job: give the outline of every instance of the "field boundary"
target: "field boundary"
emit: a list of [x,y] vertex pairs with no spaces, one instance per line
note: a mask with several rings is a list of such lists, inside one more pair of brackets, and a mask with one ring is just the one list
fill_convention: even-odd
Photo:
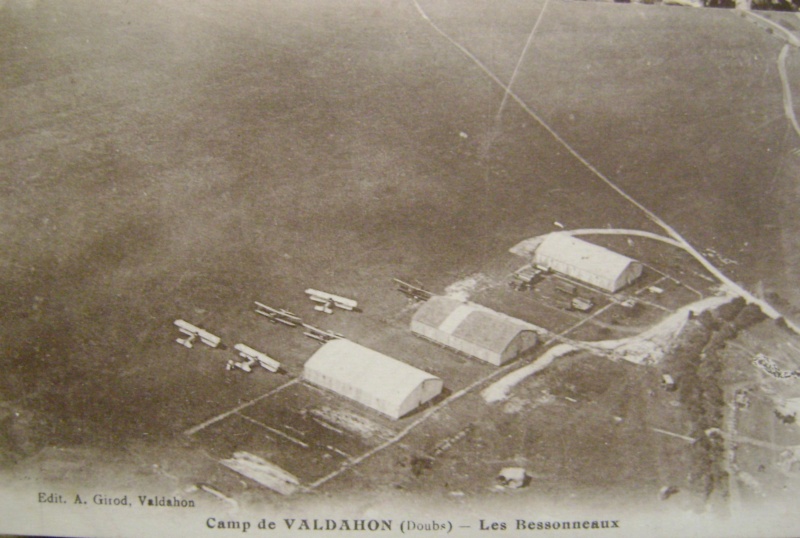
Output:
[[209,419],[204,422],[193,427],[185,431],[184,435],[191,436],[209,426],[241,411],[278,392],[301,381],[301,378],[294,378],[286,383],[238,406]]

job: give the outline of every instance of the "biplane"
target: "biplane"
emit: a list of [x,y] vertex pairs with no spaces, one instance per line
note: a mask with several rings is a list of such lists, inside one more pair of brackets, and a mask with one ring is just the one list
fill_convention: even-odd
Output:
[[271,372],[276,372],[280,369],[281,363],[264,354],[242,343],[237,343],[234,348],[244,360],[243,362],[228,361],[226,368],[230,370],[235,367],[247,372],[251,372],[251,366],[257,364]]
[[296,327],[302,323],[302,319],[293,313],[284,309],[280,309],[274,308],[259,302],[255,301],[256,308],[255,312],[267,318],[273,323],[280,323],[292,327]]
[[186,338],[179,338],[175,340],[183,346],[191,349],[193,346],[193,342],[199,337],[201,342],[213,348],[218,347],[221,342],[220,338],[183,320],[179,319],[174,321],[174,323],[182,334],[186,335]]
[[344,335],[331,331],[326,331],[312,326],[304,323],[303,326],[306,330],[303,334],[308,337],[318,341],[318,342],[325,343],[332,340],[344,338]]
[[306,289],[305,292],[311,300],[320,304],[314,307],[315,311],[323,312],[327,314],[333,314],[333,307],[351,311],[356,310],[358,305],[357,301],[325,292],[313,289]]
[[418,301],[427,301],[434,295],[420,287],[416,286],[395,278],[393,280],[397,286],[398,291],[399,291],[411,299]]

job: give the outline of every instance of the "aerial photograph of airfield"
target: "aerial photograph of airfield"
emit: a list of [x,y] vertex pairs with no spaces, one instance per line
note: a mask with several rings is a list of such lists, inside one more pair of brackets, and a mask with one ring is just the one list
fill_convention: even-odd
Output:
[[761,508],[800,493],[800,132],[793,104],[800,98],[800,18],[790,4],[702,6],[689,0],[641,3],[558,0],[338,0],[214,2],[0,0],[0,475],[4,483],[39,491],[142,492],[160,506],[276,506],[360,496],[469,506],[476,502],[634,503],[719,514]]

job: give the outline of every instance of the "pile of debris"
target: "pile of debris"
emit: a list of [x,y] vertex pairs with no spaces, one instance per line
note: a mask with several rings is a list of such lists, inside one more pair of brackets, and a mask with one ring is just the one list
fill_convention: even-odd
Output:
[[774,360],[759,352],[752,361],[752,363],[760,368],[767,373],[778,379],[787,379],[795,377],[800,377],[800,372],[794,370],[790,371],[786,370],[781,370],[774,361]]

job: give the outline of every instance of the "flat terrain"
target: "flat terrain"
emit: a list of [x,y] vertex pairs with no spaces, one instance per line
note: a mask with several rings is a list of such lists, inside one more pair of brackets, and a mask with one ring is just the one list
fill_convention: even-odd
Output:
[[[257,500],[274,494],[252,489],[212,463],[236,450],[250,450],[287,468],[308,485],[404,431],[426,411],[395,422],[299,383],[280,388],[301,375],[303,363],[319,346],[296,330],[274,325],[251,312],[254,299],[290,309],[316,324],[443,377],[448,396],[494,374],[495,369],[413,338],[407,328],[414,307],[392,288],[391,277],[417,279],[435,293],[470,276],[480,276],[476,299],[557,332],[588,341],[628,335],[692,300],[712,293],[713,284],[695,262],[673,248],[644,240],[600,239],[651,266],[636,289],[644,305],[633,315],[597,292],[598,318],[553,307],[548,286],[524,296],[506,289],[504,277],[525,262],[507,253],[520,240],[559,229],[610,227],[662,231],[594,175],[515,102],[489,76],[436,28],[467,49],[502,82],[515,75],[512,90],[579,153],[627,192],[672,225],[700,250],[713,249],[724,272],[751,289],[760,289],[788,314],[796,314],[800,299],[791,289],[797,277],[797,138],[784,116],[776,60],[783,41],[729,11],[550,0],[525,57],[517,62],[544,2],[420,1],[435,29],[411,1],[215,2],[0,2],[0,369],[0,461],[9,475],[23,476],[45,447],[105,452],[171,466],[180,484],[209,481],[230,493]],[[473,391],[356,468],[318,485],[325,494],[369,490],[397,493],[487,495],[499,468],[519,461],[542,485],[536,495],[591,500],[608,491],[656,499],[660,488],[683,479],[687,464],[682,440],[653,432],[653,426],[683,434],[684,419],[665,394],[651,395],[659,372],[582,352],[523,384],[510,402],[489,406]],[[227,372],[224,367],[237,341],[265,351],[285,365],[282,374]],[[328,409],[362,415],[383,432],[373,439],[324,427],[311,411]],[[310,286],[358,299],[362,313],[319,314],[302,293]],[[175,345],[177,317],[222,336],[226,350]],[[250,406],[189,436],[183,432],[249,401]],[[445,454],[429,459],[437,445],[471,426]],[[648,298],[643,286],[666,282],[667,294]],[[800,59],[788,60],[793,86],[800,86]]]

